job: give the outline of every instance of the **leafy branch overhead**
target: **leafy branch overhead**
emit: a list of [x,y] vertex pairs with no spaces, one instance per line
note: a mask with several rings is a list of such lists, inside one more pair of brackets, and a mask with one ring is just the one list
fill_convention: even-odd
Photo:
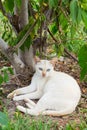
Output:
[[[36,54],[40,56],[46,56],[47,54],[47,47],[51,45],[53,50],[54,50],[52,55],[60,56],[61,55],[67,55],[71,57],[76,61],[78,62],[81,68],[81,79],[85,79],[87,67],[81,58],[83,56],[86,62],[87,53],[85,53],[86,57],[84,57],[83,49],[84,47],[85,49],[87,36],[86,37],[87,29],[87,10],[86,1],[82,0],[70,0],[72,1],[66,0],[15,0],[3,0],[5,1],[0,0],[0,14],[1,24],[3,27],[1,36],[3,40],[4,40],[8,43],[8,47],[7,48],[13,49],[7,56],[11,63],[14,67],[17,73],[23,75],[20,71],[21,65],[23,68],[23,70],[27,70],[24,72],[28,73],[28,69],[30,68],[30,70],[34,70],[33,61],[33,55]],[[2,48],[2,44],[0,44],[0,48]],[[6,56],[6,52],[4,48],[4,52]],[[15,58],[17,59],[17,64],[15,59]],[[12,59],[14,59],[14,62],[12,62]],[[75,55],[72,54],[75,53]],[[48,39],[53,39],[51,40]],[[9,57],[10,54],[10,58]]]

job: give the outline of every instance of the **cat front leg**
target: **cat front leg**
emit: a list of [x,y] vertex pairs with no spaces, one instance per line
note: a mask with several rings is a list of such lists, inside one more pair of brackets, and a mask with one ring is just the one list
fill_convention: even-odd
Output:
[[39,99],[42,95],[42,91],[37,90],[37,91],[27,94],[18,96],[16,96],[12,99],[15,101],[23,100],[27,98],[32,99]]
[[8,94],[7,98],[12,98],[18,95],[29,93],[30,93],[36,90],[35,86],[32,85],[18,89],[15,90],[9,94]]
[[17,108],[18,110],[24,113],[31,115],[38,116],[40,114],[39,111],[40,110],[26,108],[20,105],[18,105]]
[[28,98],[23,100],[27,103],[25,103],[27,107],[33,109],[31,108],[35,108],[36,104],[31,100]]
[[35,101],[33,101],[28,98],[27,98],[23,100],[26,101],[24,102],[31,104],[34,108],[36,105],[37,104],[33,102]]

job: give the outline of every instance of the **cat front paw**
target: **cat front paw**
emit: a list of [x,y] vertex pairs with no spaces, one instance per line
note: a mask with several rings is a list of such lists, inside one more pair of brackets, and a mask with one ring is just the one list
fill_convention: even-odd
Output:
[[15,101],[19,101],[20,99],[19,100],[18,96],[14,96],[13,99]]
[[16,101],[24,100],[24,95],[20,95],[22,96],[15,96],[14,95],[13,100]]
[[14,98],[17,94],[18,96],[19,91],[18,90],[14,90],[13,92],[8,94],[7,98],[13,99],[11,98]]

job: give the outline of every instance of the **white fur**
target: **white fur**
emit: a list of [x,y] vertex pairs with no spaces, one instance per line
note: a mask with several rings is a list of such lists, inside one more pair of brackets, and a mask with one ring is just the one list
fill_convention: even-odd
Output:
[[[33,77],[30,85],[26,87],[19,89],[18,89],[14,91],[8,95],[8,98],[13,97],[13,100],[17,101],[26,99],[27,103],[26,104],[28,108],[24,108],[23,106],[17,106],[17,108],[21,111],[25,113],[27,113],[31,115],[36,115],[36,116],[40,114],[45,115],[61,116],[64,115],[72,113],[75,109],[78,104],[79,101],[81,96],[81,92],[79,86],[74,78],[65,73],[61,72],[58,72],[54,71],[52,64],[47,60],[42,60],[38,62],[37,61],[36,67],[36,71]],[[39,99],[37,103],[36,105],[33,101],[32,101],[29,99]],[[42,74],[44,70],[45,76],[42,75]],[[42,70],[38,69],[40,68],[44,69]],[[50,71],[47,71],[47,69],[50,69]],[[15,95],[17,96],[14,96]]]

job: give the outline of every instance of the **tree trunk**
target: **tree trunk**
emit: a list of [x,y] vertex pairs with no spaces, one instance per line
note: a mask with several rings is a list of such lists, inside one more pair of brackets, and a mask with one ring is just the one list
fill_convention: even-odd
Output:
[[[34,66],[33,55],[33,48],[31,45],[29,49],[28,49],[26,46],[24,51],[23,51],[19,49],[18,52],[19,57],[25,64],[31,68],[31,70],[34,70]],[[28,23],[29,22],[28,17],[28,0],[22,0],[21,8],[19,20],[19,26],[20,30],[24,28],[24,25],[25,27]]]
[[[15,72],[17,76],[23,84],[22,80],[23,81],[29,79],[29,78],[34,71],[34,61],[33,50],[32,46],[30,46],[29,50],[26,46],[24,51],[22,51],[19,47],[18,50],[18,55],[16,54],[12,48],[8,46],[8,45],[5,41],[0,38],[0,47],[2,52],[9,60],[13,66],[15,70]],[[19,24],[18,22],[19,26],[19,30],[21,31],[24,27],[25,26],[27,25],[29,21],[28,16],[28,0],[22,0],[22,2],[20,10],[21,11],[17,10],[14,11],[16,16],[20,15],[19,16],[19,22],[18,20]],[[18,11],[20,12],[17,12]]]

